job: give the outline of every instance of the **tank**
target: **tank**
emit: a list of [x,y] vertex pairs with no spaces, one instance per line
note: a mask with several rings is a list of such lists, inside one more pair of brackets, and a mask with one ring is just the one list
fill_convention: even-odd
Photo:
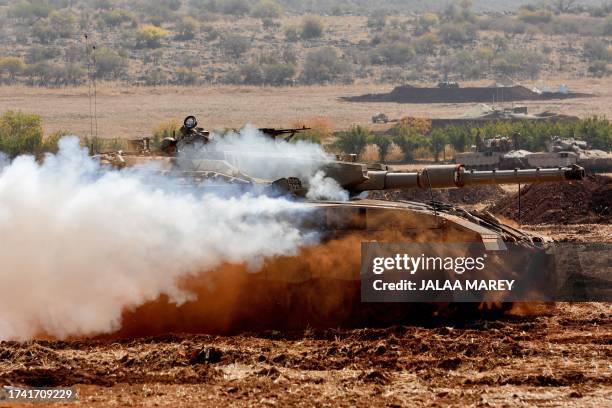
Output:
[[467,168],[483,170],[502,169],[550,168],[577,165],[590,172],[607,172],[612,171],[612,154],[599,150],[589,148],[586,142],[572,138],[553,137],[547,147],[547,152],[532,152],[520,149],[516,136],[513,141],[506,137],[499,136],[494,138],[488,139],[483,142],[478,140],[473,152],[458,153],[454,158],[454,162],[464,164]]
[[[489,184],[518,184],[579,181],[584,177],[584,169],[575,165],[561,168],[484,171],[469,170],[462,164],[428,166],[418,172],[397,172],[383,164],[367,164],[354,161],[354,157],[312,162],[314,168],[333,180],[348,193],[346,201],[309,198],[309,182],[288,170],[283,178],[267,179],[247,173],[237,160],[226,152],[205,148],[211,141],[211,134],[194,125],[191,120],[186,120],[179,138],[162,142],[162,151],[153,151],[148,141],[141,141],[139,152],[112,152],[96,155],[102,163],[121,168],[154,161],[158,166],[156,172],[175,174],[180,181],[204,188],[223,188],[228,185],[254,189],[264,194],[283,195],[309,209],[309,217],[294,222],[318,230],[322,243],[299,254],[268,261],[258,273],[246,273],[239,279],[247,279],[249,290],[241,301],[245,303],[233,318],[241,321],[241,329],[278,327],[281,314],[282,328],[327,327],[370,319],[396,321],[413,309],[404,304],[382,307],[360,302],[360,242],[423,242],[445,242],[468,243],[490,250],[505,250],[508,244],[518,244],[534,250],[553,244],[547,237],[533,235],[502,222],[489,213],[438,202],[388,201],[368,198],[368,192],[389,189],[424,189],[459,188]],[[181,158],[181,151],[198,139],[205,147],[197,157]],[[271,156],[255,158],[270,163],[284,158]],[[207,292],[206,296],[214,298],[216,294]]]
[[534,153],[527,158],[530,166],[550,167],[557,165],[577,164],[591,172],[607,172],[612,171],[612,154],[604,151],[590,148],[587,142],[573,138],[562,138],[558,136],[553,136],[548,146],[548,153]]
[[527,157],[531,152],[520,149],[518,139],[519,135],[515,134],[512,139],[500,136],[488,139],[483,141],[478,134],[476,140],[476,144],[471,152],[465,152],[456,154],[453,162],[462,164],[467,168],[481,170],[506,169],[522,168],[539,167],[537,166],[530,166],[527,162]]

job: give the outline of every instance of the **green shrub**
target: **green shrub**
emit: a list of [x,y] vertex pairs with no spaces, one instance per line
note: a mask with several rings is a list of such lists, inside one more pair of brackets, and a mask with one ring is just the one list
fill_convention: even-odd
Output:
[[102,79],[117,79],[125,72],[128,66],[128,60],[115,51],[105,47],[96,50],[96,77]]
[[194,38],[197,31],[199,27],[199,22],[190,16],[185,16],[176,27],[177,34],[176,38],[180,40],[190,40]]
[[137,47],[142,48],[157,48],[161,46],[161,40],[162,40],[170,35],[169,31],[160,27],[153,25],[147,24],[140,27],[137,31],[136,35],[136,39]]
[[26,64],[21,58],[17,57],[13,57],[9,56],[10,57],[6,57],[0,58],[0,75],[6,73],[12,82],[15,78],[17,76],[24,72],[26,68]]
[[380,162],[384,162],[385,158],[387,155],[392,145],[392,141],[390,137],[385,135],[373,135],[370,140],[370,142],[377,146],[379,155]]
[[227,56],[231,58],[239,58],[251,48],[251,44],[248,38],[238,35],[234,35],[232,34],[222,39],[219,45],[223,53]]
[[251,16],[264,19],[276,18],[280,17],[282,13],[282,9],[280,5],[273,0],[260,0],[253,8],[251,11]]
[[11,111],[6,111],[0,118],[0,150],[12,158],[22,154],[32,154],[37,155],[41,152],[41,148],[43,143],[43,136],[42,121],[40,115]]
[[439,38],[446,44],[463,44],[475,41],[478,37],[476,27],[470,24],[446,23],[440,26],[438,34]]
[[300,38],[307,40],[320,38],[323,34],[324,26],[320,18],[313,16],[305,16],[302,22]]
[[288,26],[290,27],[285,28],[285,40],[289,42],[296,42],[299,40],[300,36],[300,31],[297,27],[293,26]]
[[585,41],[583,49],[584,56],[591,61],[612,61],[612,52],[609,47],[606,43],[598,39],[593,38]]
[[356,154],[359,158],[370,138],[370,134],[369,130],[361,126],[353,126],[348,131],[340,132],[337,136],[337,140],[334,145],[343,152],[349,154]]
[[302,82],[309,84],[332,82],[337,82],[341,81],[345,82],[349,79],[350,67],[346,62],[340,59],[334,48],[329,47],[307,53],[301,77]]

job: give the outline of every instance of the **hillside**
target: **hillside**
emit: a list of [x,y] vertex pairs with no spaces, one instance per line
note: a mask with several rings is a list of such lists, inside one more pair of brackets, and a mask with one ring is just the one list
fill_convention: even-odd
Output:
[[[262,0],[155,0],[134,2],[103,0],[23,0],[0,3],[0,82],[7,84],[18,83],[34,86],[58,87],[85,84],[94,73],[97,80],[120,81],[131,84],[156,86],[164,84],[190,85],[199,84],[283,85],[342,84],[394,84],[416,81],[436,82],[447,76],[458,81],[484,79],[505,83],[560,75],[567,78],[602,77],[610,74],[612,26],[612,5],[566,2],[572,6],[561,13],[558,1],[516,9],[523,1],[505,2],[509,10],[491,11],[483,6],[502,2],[460,2],[383,1],[376,10],[364,9],[365,1],[319,1],[309,2]],[[315,10],[322,15],[303,14]],[[395,4],[401,4],[397,11],[392,11]]]

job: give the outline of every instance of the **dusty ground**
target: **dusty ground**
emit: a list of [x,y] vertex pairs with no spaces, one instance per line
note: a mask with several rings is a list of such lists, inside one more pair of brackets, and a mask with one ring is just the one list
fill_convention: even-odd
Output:
[[[0,384],[50,386],[77,385],[79,402],[86,406],[220,406],[224,405],[319,406],[558,406],[603,407],[612,405],[612,305],[603,303],[576,303],[529,309],[532,315],[527,317],[517,309],[518,316],[494,319],[414,320],[393,327],[316,330],[307,329],[298,333],[261,332],[236,336],[174,335],[132,339],[13,342],[0,342]],[[612,240],[611,226],[580,225],[559,226],[527,226],[532,231],[552,235],[561,240]],[[73,405],[53,403],[57,407]],[[0,407],[10,406],[0,401]]]
[[[153,127],[162,121],[174,118],[180,120],[189,114],[195,114],[206,128],[239,127],[246,123],[253,123],[261,127],[286,126],[317,117],[324,117],[330,121],[335,130],[345,129],[351,125],[358,124],[383,129],[388,125],[371,125],[371,116],[379,112],[385,112],[391,119],[406,116],[437,118],[459,116],[474,104],[411,104],[342,102],[338,97],[375,92],[389,92],[393,86],[381,85],[364,85],[264,88],[227,86],[221,87],[170,87],[144,88],[104,84],[98,87],[97,101],[98,129],[100,137],[119,137],[126,138],[148,136]],[[87,87],[55,89],[0,86],[0,113],[10,109],[27,111],[42,115],[47,132],[61,129],[68,130],[82,136],[90,135],[90,124],[88,91]],[[558,79],[549,82],[543,81],[523,84],[527,87],[548,85],[553,90],[561,83],[567,83],[572,91],[592,93],[598,97],[539,102],[526,102],[530,112],[550,110],[565,114],[583,117],[596,114],[612,117],[612,82],[605,79]],[[475,81],[463,85],[490,85],[491,81]]]
[[582,406],[603,407],[612,404],[612,371],[610,367],[612,332],[611,308],[609,304],[559,304],[552,315],[491,321],[440,322],[430,327],[407,325],[379,329],[308,331],[290,337],[273,332],[229,337],[180,335],[116,341],[33,342],[28,344],[4,343],[0,345],[0,382],[39,385],[71,385],[78,382],[79,403],[89,406],[156,406],[291,405],[314,406],[334,405],[351,406]]

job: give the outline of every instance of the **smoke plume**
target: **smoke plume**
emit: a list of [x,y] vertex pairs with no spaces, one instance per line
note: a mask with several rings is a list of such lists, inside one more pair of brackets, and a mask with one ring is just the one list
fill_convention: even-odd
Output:
[[249,193],[228,197],[218,193],[178,190],[159,183],[150,184],[136,171],[105,171],[80,148],[76,138],[61,139],[59,153],[46,156],[42,164],[29,156],[21,156],[9,163],[0,159],[0,298],[0,339],[27,339],[42,333],[58,337],[85,335],[116,331],[120,326],[122,313],[163,296],[176,303],[193,300],[193,295],[181,288],[178,282],[226,264],[242,264],[255,271],[268,259],[280,255],[295,255],[300,248],[316,242],[317,234],[300,230],[296,221],[308,211],[293,201]]

